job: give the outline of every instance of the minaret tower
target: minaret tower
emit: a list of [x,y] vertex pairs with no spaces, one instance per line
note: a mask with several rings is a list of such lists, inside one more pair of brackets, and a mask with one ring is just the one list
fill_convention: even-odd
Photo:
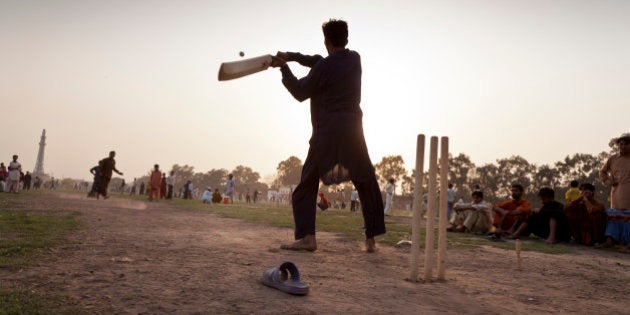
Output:
[[33,176],[38,176],[42,177],[43,174],[44,176],[44,154],[46,142],[46,130],[44,129],[42,133],[41,138],[39,143],[39,147],[36,164],[33,172]]

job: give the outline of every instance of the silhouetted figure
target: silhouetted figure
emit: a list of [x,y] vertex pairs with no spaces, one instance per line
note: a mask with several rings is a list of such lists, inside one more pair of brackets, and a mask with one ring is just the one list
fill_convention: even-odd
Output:
[[[296,100],[301,101],[311,98],[311,122],[313,130],[308,153],[302,169],[301,179],[292,196],[296,242],[281,246],[282,249],[315,251],[317,247],[315,233],[316,205],[320,178],[325,185],[336,184],[351,180],[357,188],[362,202],[367,252],[375,251],[375,236],[386,233],[381,192],[376,177],[374,168],[370,159],[363,134],[361,102],[361,78],[362,72],[360,56],[357,52],[346,49],[348,34],[347,22],[339,20],[330,20],[322,26],[328,56],[324,58],[318,55],[310,56],[289,52],[278,52],[271,65],[275,67],[280,67],[283,84]],[[286,64],[287,61],[295,61],[311,69],[306,77],[297,79]]]
[[96,196],[98,200],[100,194],[106,199],[109,198],[108,193],[108,189],[109,183],[112,177],[112,173],[115,172],[121,176],[124,174],[116,169],[115,163],[116,163],[114,158],[116,154],[115,151],[110,151],[109,156],[101,161],[99,170],[100,174],[100,179],[98,192]]

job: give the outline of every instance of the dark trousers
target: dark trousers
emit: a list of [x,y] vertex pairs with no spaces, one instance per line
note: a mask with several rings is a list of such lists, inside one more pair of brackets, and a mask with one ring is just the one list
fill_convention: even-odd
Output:
[[356,211],[357,203],[356,199],[351,201],[351,205],[350,209],[352,212]]
[[[316,207],[319,185],[319,174],[317,166],[312,155],[312,150],[310,150],[302,170],[301,179],[292,196],[293,213],[295,225],[295,240],[300,239],[307,235],[315,235]],[[385,233],[384,211],[381,193],[376,177],[374,175],[364,182],[353,182],[359,194],[359,198],[362,203],[362,211],[364,219],[366,237],[370,238]]]
[[167,193],[166,198],[168,199],[172,199],[173,195],[173,185],[167,185]]

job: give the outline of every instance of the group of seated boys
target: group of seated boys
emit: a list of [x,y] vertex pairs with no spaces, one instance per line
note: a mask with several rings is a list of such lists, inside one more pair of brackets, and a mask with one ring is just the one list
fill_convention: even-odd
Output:
[[607,215],[605,206],[594,198],[595,188],[592,184],[584,183],[578,186],[578,182],[572,182],[571,187],[565,195],[567,202],[566,206],[555,200],[555,193],[553,189],[548,187],[541,188],[537,193],[543,206],[539,209],[533,209],[530,201],[522,198],[524,189],[520,184],[514,184],[511,188],[511,199],[494,205],[488,203],[484,201],[482,192],[478,190],[472,193],[472,203],[457,202],[452,209],[456,212],[448,230],[455,232],[466,232],[478,234],[487,234],[489,239],[495,241],[502,241],[502,238],[516,239],[533,235],[544,240],[548,243],[567,242],[574,240],[577,244],[603,246],[609,245],[613,242],[629,243],[630,239],[625,239],[622,233],[612,233],[618,230],[630,230],[630,222]]

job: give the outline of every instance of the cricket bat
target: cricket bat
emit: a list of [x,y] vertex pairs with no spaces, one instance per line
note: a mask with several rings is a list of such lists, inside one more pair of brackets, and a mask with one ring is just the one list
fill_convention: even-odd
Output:
[[269,54],[262,56],[236,61],[222,63],[219,70],[218,75],[218,80],[223,81],[230,80],[242,77],[262,71],[268,69],[272,62],[272,56]]

